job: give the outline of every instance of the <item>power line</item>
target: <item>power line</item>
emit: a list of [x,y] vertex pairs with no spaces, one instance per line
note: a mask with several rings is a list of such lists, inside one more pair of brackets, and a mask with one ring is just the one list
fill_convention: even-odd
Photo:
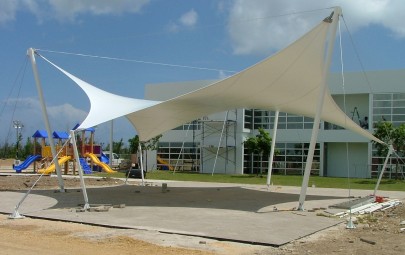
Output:
[[[97,58],[108,60],[131,62],[143,64],[147,64],[164,66],[169,67],[184,68],[200,70],[213,71],[223,72],[230,73],[235,73],[238,71],[222,69],[215,68],[201,67],[185,65],[174,64],[170,63],[156,62],[142,60],[121,58],[116,57],[100,56],[87,54],[68,52],[51,50],[43,49],[34,49],[37,51],[56,53],[60,54],[80,56],[82,57]],[[332,9],[335,7],[329,7],[327,8],[323,8],[311,10],[293,12],[275,15],[264,16],[262,17],[250,18],[233,21],[229,23],[222,23],[214,24],[203,26],[199,26],[194,29],[199,30],[207,28],[218,27],[222,27],[226,26],[230,24],[250,22],[260,20],[296,15],[315,12]],[[168,32],[162,33],[151,33],[147,35],[156,35],[165,34]]]
[[184,68],[201,70],[214,71],[233,73],[236,73],[237,71],[222,69],[209,68],[184,65],[172,64],[168,63],[156,62],[140,60],[132,59],[120,58],[114,57],[100,56],[87,54],[77,53],[58,51],[42,49],[35,49],[36,53],[38,51],[54,53],[69,55],[71,55],[83,57],[96,58],[108,60],[118,61],[131,62],[145,64],[158,65],[170,67]]
[[342,14],[342,18],[349,36],[350,41],[353,47],[356,57],[359,62],[361,69],[361,70],[363,74],[367,84],[369,88],[371,93],[373,93],[373,90],[371,84],[365,71],[364,65],[363,64],[361,60],[357,49],[352,36],[345,20],[343,15]]

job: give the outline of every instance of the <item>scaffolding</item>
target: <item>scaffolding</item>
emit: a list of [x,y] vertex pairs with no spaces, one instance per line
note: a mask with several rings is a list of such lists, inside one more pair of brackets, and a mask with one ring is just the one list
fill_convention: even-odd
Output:
[[200,173],[207,173],[210,165],[208,162],[212,162],[214,160],[212,168],[212,173],[221,166],[216,164],[218,158],[222,159],[224,164],[223,167],[223,172],[227,174],[229,164],[233,164],[232,170],[235,170],[236,154],[236,139],[237,117],[237,109],[226,112],[226,118],[222,120],[214,119],[210,119],[207,117],[198,120],[201,124],[201,130],[200,138],[201,136],[200,148],[201,158]]

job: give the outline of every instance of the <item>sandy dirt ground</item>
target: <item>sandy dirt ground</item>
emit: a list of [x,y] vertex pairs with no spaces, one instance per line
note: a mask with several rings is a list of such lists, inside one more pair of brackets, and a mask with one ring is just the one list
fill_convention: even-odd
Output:
[[[27,218],[16,220],[8,219],[8,215],[0,215],[0,254],[95,254],[99,255],[108,254],[250,254],[264,255],[269,254],[405,254],[405,231],[400,230],[405,227],[405,207],[403,203],[398,206],[388,210],[358,217],[355,229],[346,229],[346,224],[341,224],[331,228],[280,247],[270,247],[221,241],[203,238],[160,233],[154,231],[114,229],[73,223]],[[0,191],[25,190],[36,180],[37,176],[20,176],[0,176]],[[103,178],[101,179],[86,179],[86,186],[100,186],[121,185],[123,181],[111,178]],[[41,189],[57,189],[57,178],[44,175],[34,188]],[[80,183],[77,179],[65,178],[65,188],[79,187]],[[293,225],[285,227],[295,227]]]

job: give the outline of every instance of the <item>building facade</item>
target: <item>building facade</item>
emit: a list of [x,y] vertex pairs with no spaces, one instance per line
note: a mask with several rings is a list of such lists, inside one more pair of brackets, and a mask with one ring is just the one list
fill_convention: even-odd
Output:
[[[215,113],[190,122],[164,133],[159,143],[159,149],[148,154],[148,164],[149,168],[169,169],[177,171],[190,171],[202,173],[246,174],[267,172],[268,160],[245,149],[243,143],[248,137],[256,135],[259,128],[263,128],[272,135],[275,121],[275,112],[261,109],[231,109],[227,112]],[[380,71],[344,73],[344,77],[340,74],[331,74],[328,81],[329,90],[336,103],[350,118],[369,131],[373,133],[373,126],[380,121],[388,121],[397,126],[405,122],[405,70]],[[371,178],[377,176],[382,167],[385,156],[377,155],[372,143],[364,137],[326,122],[321,122],[311,174],[323,176]],[[276,142],[276,154],[274,158],[273,172],[281,174],[303,174],[305,167],[307,153],[313,125],[313,119],[281,112],[279,115]],[[171,83],[147,84],[145,90],[145,98],[151,100],[166,100],[211,84],[213,80]],[[396,166],[393,158],[389,160],[388,173]]]

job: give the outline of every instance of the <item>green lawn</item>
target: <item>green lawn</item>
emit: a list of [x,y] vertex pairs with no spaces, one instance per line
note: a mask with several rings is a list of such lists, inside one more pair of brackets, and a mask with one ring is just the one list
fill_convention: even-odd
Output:
[[[234,175],[214,174],[213,176],[210,174],[186,173],[178,172],[174,173],[170,171],[160,171],[157,170],[147,173],[147,179],[160,180],[169,180],[190,181],[207,182],[230,183],[253,184],[257,184],[266,185],[266,176],[261,177],[254,175]],[[309,186],[315,185],[316,187],[335,188],[348,189],[350,184],[350,189],[365,189],[374,190],[377,179],[359,179],[353,178],[348,180],[348,178],[337,178],[327,177],[311,176],[309,182]],[[302,176],[290,175],[272,175],[272,181],[273,185],[292,186],[301,186],[302,182]],[[401,191],[405,191],[405,180],[383,179],[380,184],[379,190]],[[107,177],[105,176],[124,178],[126,174],[119,172],[112,174],[99,173],[95,175]]]

